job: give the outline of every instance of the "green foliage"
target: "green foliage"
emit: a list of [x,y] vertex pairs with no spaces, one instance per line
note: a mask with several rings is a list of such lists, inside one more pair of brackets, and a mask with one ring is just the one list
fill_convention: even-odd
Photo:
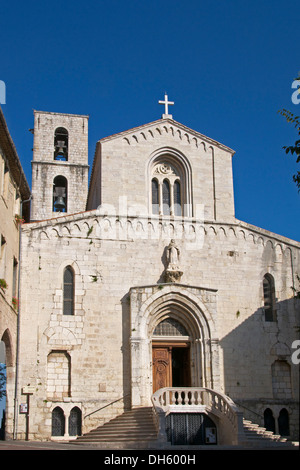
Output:
[[[282,147],[285,149],[286,154],[290,153],[291,155],[295,154],[296,158],[296,162],[298,163],[300,162],[300,118],[299,116],[295,116],[293,113],[288,110],[284,109],[278,111],[281,115],[285,117],[288,123],[294,124],[294,125],[299,137],[299,139],[296,140],[294,144],[287,146]],[[300,191],[300,171],[296,171],[298,172],[293,175],[293,179],[296,184],[298,188],[299,193]],[[300,74],[299,77],[294,80],[300,80]]]
[[0,287],[4,289],[6,289],[8,286],[5,280],[6,279],[2,279],[1,277],[0,282]]

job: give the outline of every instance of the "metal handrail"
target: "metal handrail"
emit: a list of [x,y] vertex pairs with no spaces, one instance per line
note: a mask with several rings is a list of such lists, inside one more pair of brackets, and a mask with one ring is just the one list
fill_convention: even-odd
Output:
[[251,409],[247,407],[241,403],[235,400],[235,404],[239,406],[256,415],[262,419],[264,418],[263,415],[262,415]]
[[111,402],[91,412],[84,416],[84,419],[97,412],[117,402],[122,400],[127,397],[131,395],[129,394],[123,396],[122,397]]

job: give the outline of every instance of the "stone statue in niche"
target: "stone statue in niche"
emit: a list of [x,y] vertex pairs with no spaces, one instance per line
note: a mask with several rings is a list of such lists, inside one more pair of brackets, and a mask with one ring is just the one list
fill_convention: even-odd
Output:
[[174,239],[173,238],[167,248],[167,258],[168,264],[165,273],[165,282],[172,282],[172,283],[180,281],[183,273],[180,269],[179,267],[180,251]]

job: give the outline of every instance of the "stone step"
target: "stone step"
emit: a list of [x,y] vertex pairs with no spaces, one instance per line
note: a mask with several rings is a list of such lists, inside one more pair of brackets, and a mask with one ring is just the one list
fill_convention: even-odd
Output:
[[244,444],[251,446],[262,447],[267,446],[265,447],[278,446],[290,446],[292,445],[287,439],[282,437],[279,435],[275,434],[271,431],[267,431],[266,428],[262,427],[257,424],[245,419],[243,421],[244,428],[244,432],[246,440]]
[[97,444],[111,448],[115,445],[121,446],[123,449],[125,445],[130,445],[130,448],[147,447],[147,443],[151,441],[155,441],[157,437],[157,433],[153,415],[152,408],[141,408],[125,412],[121,415],[114,418],[108,422],[84,435],[77,438],[72,444]]

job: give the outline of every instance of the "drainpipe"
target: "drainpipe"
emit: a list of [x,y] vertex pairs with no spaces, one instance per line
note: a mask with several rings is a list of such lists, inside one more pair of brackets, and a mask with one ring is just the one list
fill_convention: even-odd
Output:
[[[18,302],[17,327],[16,348],[16,352],[15,375],[15,384],[14,403],[14,407],[13,430],[13,439],[16,440],[17,438],[17,429],[18,407],[18,386],[19,364],[19,360],[20,338],[20,294],[21,272],[21,234],[22,230],[20,225],[19,227],[19,255],[18,278]],[[20,206],[20,216],[22,219],[23,211],[23,204],[30,201],[32,198],[31,194],[30,198],[24,201],[21,201]]]

